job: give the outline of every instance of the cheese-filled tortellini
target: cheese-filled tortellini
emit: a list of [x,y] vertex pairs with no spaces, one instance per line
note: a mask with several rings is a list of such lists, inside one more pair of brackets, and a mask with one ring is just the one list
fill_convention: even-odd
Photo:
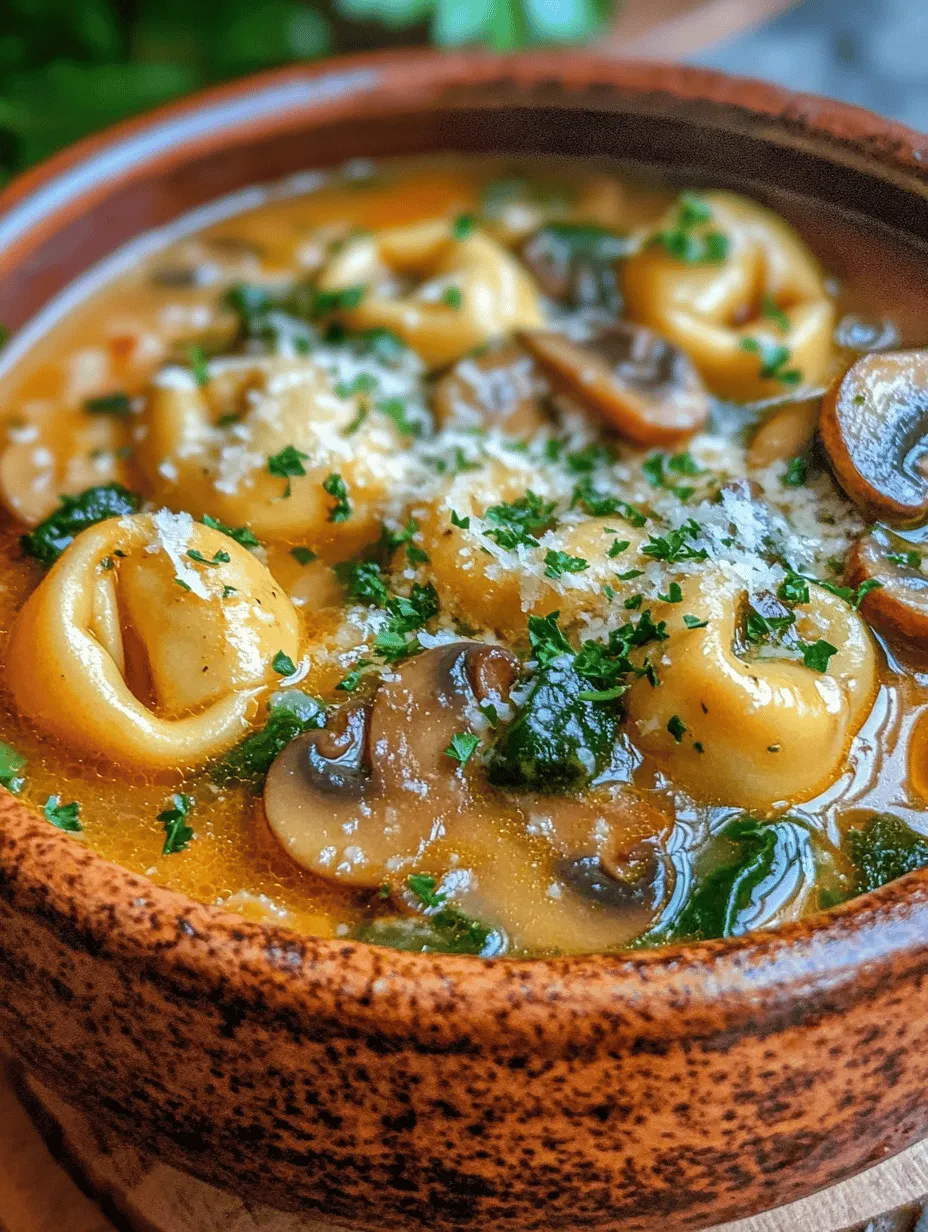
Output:
[[528,468],[509,469],[496,462],[483,470],[458,476],[422,523],[423,546],[430,558],[432,575],[444,609],[452,611],[467,623],[516,636],[525,626],[526,616],[560,612],[561,624],[568,627],[585,614],[602,616],[619,597],[629,593],[629,583],[619,579],[643,539],[641,533],[617,516],[591,518],[581,513],[560,510],[542,495],[546,490],[543,477]]
[[341,295],[351,303],[341,307],[341,317],[354,329],[387,328],[413,348],[431,369],[447,366],[484,343],[511,334],[515,329],[538,327],[544,320],[538,291],[526,269],[507,250],[480,230],[470,229],[461,235],[446,221],[437,220],[361,235],[347,242],[324,269],[319,283],[322,292]]
[[821,267],[796,232],[778,215],[747,199],[728,192],[711,192],[697,198],[682,197],[624,266],[623,287],[628,317],[656,330],[687,352],[714,393],[740,402],[762,399],[798,386],[817,386],[828,374],[833,352],[834,305],[827,292]]
[[125,485],[128,479],[127,450],[128,435],[122,421],[110,415],[92,415],[83,410],[60,409],[41,401],[24,408],[6,428],[6,444],[0,456],[0,498],[9,512],[29,526],[35,525],[54,511],[64,495],[77,495],[89,487],[115,482]]
[[[792,657],[788,648],[768,647],[770,653],[738,654],[739,629],[744,617],[745,596],[739,584],[714,570],[685,583],[679,603],[657,605],[653,619],[666,621],[667,639],[646,652],[660,681],[655,685],[645,676],[633,684],[627,696],[630,735],[641,749],[655,757],[674,781],[699,800],[752,809],[809,799],[829,785],[842,768],[851,741],[870,711],[877,687],[877,663],[874,642],[862,617],[841,598],[812,585],[808,604],[796,607]],[[818,653],[801,657],[798,649],[818,645]]]
[[279,668],[300,661],[300,638],[297,616],[289,599],[257,558],[226,535],[194,522],[189,513],[173,514],[166,510],[105,521],[78,535],[29,598],[12,629],[6,681],[18,708],[40,729],[89,754],[151,770],[193,766],[221,753],[247,733],[261,693],[280,679]]
[[400,437],[386,415],[367,412],[357,397],[338,396],[326,371],[309,359],[270,357],[214,360],[201,386],[185,368],[166,368],[154,381],[144,418],[145,434],[139,456],[147,477],[147,490],[157,502],[201,516],[206,513],[230,525],[247,524],[258,537],[319,547],[332,543],[344,555],[375,536],[392,487],[402,479],[406,461]]

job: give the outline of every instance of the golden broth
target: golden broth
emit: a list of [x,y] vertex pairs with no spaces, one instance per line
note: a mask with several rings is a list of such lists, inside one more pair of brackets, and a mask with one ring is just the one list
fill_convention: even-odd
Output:
[[[207,350],[230,335],[230,314],[218,306],[223,288],[234,282],[289,280],[316,274],[329,246],[360,232],[479,212],[487,187],[505,176],[551,177],[550,167],[446,159],[336,176],[301,196],[269,194],[265,203],[158,251],[75,307],[30,348],[3,378],[0,395],[9,444],[21,455],[10,473],[25,473],[34,522],[54,508],[58,477],[34,492],[34,476],[49,471],[47,461],[28,456],[85,421],[84,400],[119,391],[140,398],[159,367],[194,344]],[[35,731],[6,695],[0,708],[0,736],[27,759],[22,800],[40,810],[50,796],[79,803],[84,840],[104,856],[203,902],[224,903],[254,918],[282,921],[323,936],[349,933],[367,912],[370,894],[336,886],[297,865],[267,828],[258,799],[247,786],[217,787],[203,773],[147,775],[128,766],[94,761]],[[838,850],[846,821],[873,811],[891,811],[926,833],[923,735],[915,741],[917,767],[907,773],[907,752],[919,718],[928,706],[928,677],[879,655],[880,696],[848,751],[845,770],[818,796],[788,810],[814,825],[832,851],[833,870],[820,872],[820,885],[835,886],[847,864]],[[836,311],[891,321],[904,347],[924,343],[923,256],[902,242],[800,201],[777,201],[777,209],[796,224],[835,282]],[[346,552],[320,549],[322,559],[305,566],[294,560],[286,544],[268,548],[268,565],[285,590],[302,602],[298,609],[306,644],[313,644],[338,626],[341,590],[329,566]],[[710,828],[739,811],[720,801],[701,806],[672,785],[653,758],[629,756],[615,777],[632,781],[661,815],[677,819],[676,848],[698,852]],[[27,525],[4,512],[0,548],[0,627],[4,653],[15,617],[44,572],[16,546]],[[133,420],[95,418],[105,440],[85,444],[90,472],[145,493],[131,450],[144,450],[146,442],[132,439]],[[526,900],[544,892],[543,858],[525,835],[525,821],[538,802],[497,801],[500,833],[516,836],[515,847],[500,847],[494,861],[518,851]],[[619,178],[623,230],[652,226],[677,195],[669,190]],[[178,790],[197,799],[191,822],[197,835],[185,850],[162,856],[164,829],[157,817]],[[607,946],[594,928],[587,945],[575,921],[558,941],[557,929],[529,929],[531,953]],[[299,686],[330,703],[341,700],[335,689],[345,665],[322,658],[310,665]],[[569,183],[575,172],[561,166],[554,174]],[[813,894],[802,909],[818,908]]]

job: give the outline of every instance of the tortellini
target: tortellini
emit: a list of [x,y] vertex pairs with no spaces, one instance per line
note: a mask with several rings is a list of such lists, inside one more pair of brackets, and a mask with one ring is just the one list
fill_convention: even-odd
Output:
[[453,224],[437,220],[363,234],[348,241],[323,270],[319,288],[326,293],[358,293],[358,302],[340,310],[344,321],[354,329],[386,328],[408,343],[431,369],[447,366],[481,345],[518,329],[539,327],[544,321],[538,290],[522,265],[497,242],[475,228],[456,236]]
[[[797,385],[814,387],[827,377],[833,352],[834,305],[827,292],[821,268],[796,232],[776,214],[745,198],[726,192],[710,192],[701,197],[709,216],[696,226],[680,226],[680,206],[675,206],[624,266],[623,287],[628,317],[656,330],[687,352],[714,393],[740,402],[770,397]],[[715,255],[710,249],[692,263],[682,260],[656,237],[675,233],[705,244],[707,236],[721,237],[725,252]]]
[[0,499],[14,516],[30,526],[40,522],[58,507],[62,495],[76,495],[89,487],[115,482],[125,485],[128,477],[127,436],[123,423],[109,415],[89,415],[84,410],[57,409],[47,403],[39,402],[24,408],[6,430],[8,443],[0,456]]
[[508,547],[503,527],[502,544],[494,534],[500,524],[485,514],[502,503],[537,498],[543,506],[544,479],[530,468],[508,469],[497,462],[484,470],[459,476],[422,522],[423,546],[431,560],[431,573],[444,609],[453,612],[468,624],[516,636],[524,631],[526,616],[559,611],[565,629],[586,614],[603,616],[613,602],[630,589],[617,575],[627,570],[642,537],[641,533],[616,515],[604,517],[564,514],[533,536],[538,542]]
[[[313,549],[332,543],[345,556],[376,535],[392,487],[400,482],[406,465],[402,443],[392,423],[381,414],[363,414],[358,398],[338,396],[327,373],[310,359],[274,357],[213,360],[202,387],[185,368],[166,368],[152,387],[145,416],[146,434],[138,454],[152,499],[199,516],[206,513],[229,525],[247,524],[258,537],[310,545]],[[323,486],[333,474],[345,485],[347,506],[339,512],[337,498]]]
[[194,766],[224,751],[246,734],[261,692],[280,679],[280,662],[296,664],[300,657],[299,624],[291,602],[257,558],[225,534],[193,522],[190,514],[164,511],[104,521],[79,535],[28,599],[12,630],[7,663],[7,683],[18,708],[42,730],[89,754],[149,770]]
[[[823,589],[811,586],[809,604],[796,608],[796,632],[806,645],[822,640],[837,649],[822,673],[797,658],[771,657],[742,658],[736,653],[737,627],[743,611],[743,588],[720,572],[710,571],[685,583],[681,602],[657,606],[653,619],[666,620],[668,639],[646,650],[660,680],[656,687],[644,677],[634,683],[627,696],[630,735],[636,744],[665,767],[675,783],[700,800],[750,809],[809,799],[830,784],[842,768],[850,742],[870,711],[877,685],[876,650],[864,620],[847,603]],[[705,626],[691,628],[694,616]]]

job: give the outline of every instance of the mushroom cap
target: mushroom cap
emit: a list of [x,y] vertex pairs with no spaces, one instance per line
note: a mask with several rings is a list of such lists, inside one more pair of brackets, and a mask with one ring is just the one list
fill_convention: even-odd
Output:
[[789,402],[776,407],[765,416],[752,437],[747,458],[749,468],[753,470],[763,469],[778,461],[788,461],[803,454],[813,440],[819,419],[821,400],[819,396]]
[[553,379],[578,400],[599,414],[611,428],[632,442],[645,446],[669,444],[697,431],[707,421],[710,400],[696,368],[682,350],[644,326],[621,321],[601,330],[585,342],[577,342],[551,330],[523,330],[517,335]]
[[533,433],[548,421],[544,406],[545,388],[539,378],[534,360],[523,348],[511,341],[490,345],[478,354],[461,359],[435,383],[433,407],[438,425],[458,424],[466,428],[497,426],[517,435]]
[[825,395],[819,431],[836,478],[850,499],[869,517],[898,526],[915,526],[928,519],[928,473],[925,469],[928,428],[928,350],[913,350],[888,353],[872,353],[859,357]]

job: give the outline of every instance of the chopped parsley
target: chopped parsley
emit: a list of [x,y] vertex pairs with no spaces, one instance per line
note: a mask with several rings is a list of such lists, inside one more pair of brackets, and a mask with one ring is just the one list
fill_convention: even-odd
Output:
[[294,675],[297,669],[292,659],[283,651],[278,651],[275,655],[272,661],[272,666],[274,671],[283,676],[289,676]]
[[128,416],[131,412],[131,401],[127,393],[120,391],[85,399],[84,408],[90,414],[110,415],[118,417]]
[[340,310],[351,310],[359,306],[364,298],[367,288],[363,285],[356,285],[351,287],[329,291],[317,290],[311,308],[311,316],[324,316]]
[[419,424],[408,417],[406,405],[402,398],[395,397],[382,400],[377,403],[377,409],[391,420],[400,434],[409,437],[419,436],[421,431]]
[[779,598],[785,602],[795,604],[808,604],[810,600],[808,581],[804,576],[788,568],[786,579],[779,586],[777,594]]
[[61,830],[74,833],[82,831],[82,826],[79,818],[80,814],[80,805],[76,802],[61,804],[59,795],[52,795],[46,800],[43,810],[46,820]]
[[208,527],[226,535],[248,550],[259,546],[259,541],[252,531],[246,526],[234,528],[227,525],[205,513],[201,522]]
[[652,247],[661,247],[674,258],[686,264],[718,264],[725,260],[729,252],[730,244],[728,236],[716,229],[709,227],[713,217],[711,208],[701,197],[689,192],[683,192],[678,200],[675,217],[668,228],[654,233],[647,243]]
[[634,527],[639,528],[645,525],[647,518],[645,514],[624,500],[606,495],[597,490],[589,478],[585,477],[574,486],[570,504],[570,508],[579,507],[591,517],[605,517],[617,515]]
[[700,526],[693,519],[689,519],[678,528],[668,531],[666,536],[650,536],[647,543],[639,549],[642,554],[667,563],[677,563],[690,560],[706,560],[708,555],[706,549],[695,549],[689,541],[699,536],[701,532]]
[[475,734],[466,732],[457,732],[452,737],[448,747],[443,750],[444,755],[456,761],[462,766],[466,765],[480,743],[479,739]]
[[797,488],[806,484],[808,467],[805,457],[798,456],[789,461],[781,480],[783,486],[790,488]]
[[290,549],[290,554],[301,566],[306,566],[317,559],[317,554],[306,546],[297,546]]
[[891,563],[900,566],[916,570],[921,569],[922,559],[921,554],[914,550],[910,550],[900,553],[887,553],[886,559]]
[[460,310],[463,304],[463,294],[460,286],[449,286],[442,291],[441,299],[441,303],[445,306],[455,311]]
[[476,227],[476,218],[471,214],[462,214],[456,217],[453,221],[451,229],[453,238],[458,241],[465,240],[472,234]]
[[630,541],[626,540],[620,540],[615,537],[607,552],[608,557],[613,559],[625,551],[630,547]]
[[687,729],[680,716],[674,713],[668,721],[666,726],[668,731],[671,735],[677,744],[681,743],[684,735]]
[[771,379],[787,385],[798,385],[802,380],[802,373],[797,369],[787,367],[791,360],[791,350],[782,344],[771,343],[749,336],[741,338],[740,345],[743,350],[758,355],[760,364],[760,378]]
[[161,855],[173,854],[187,849],[189,843],[194,837],[194,832],[187,819],[195,803],[193,797],[180,793],[171,796],[171,806],[157,815],[157,819],[163,824],[165,836]]
[[460,529],[466,530],[470,528],[470,517],[466,516],[460,517],[453,509],[450,514],[450,521],[452,525]]
[[774,298],[768,294],[763,297],[761,308],[761,312],[764,317],[773,321],[784,334],[789,328],[790,323],[787,315],[777,304]]
[[389,619],[386,626],[377,634],[374,644],[374,650],[388,662],[395,662],[422,650],[417,638],[409,639],[409,635],[415,633],[437,614],[440,609],[438,594],[431,582],[425,585],[414,583],[408,596],[397,595],[387,601],[386,608]]
[[199,387],[205,386],[209,378],[207,356],[202,346],[194,344],[187,347],[188,360],[196,383]]
[[206,558],[198,549],[188,549],[186,555],[191,559],[198,563],[212,567],[218,566],[223,563],[229,563],[231,559],[229,553],[224,550],[220,549],[216,551],[211,559]]
[[26,764],[26,758],[8,744],[0,742],[0,784],[14,794],[18,794],[26,782],[20,773]]
[[545,557],[545,576],[554,579],[558,579],[566,573],[578,573],[584,571],[588,568],[588,563],[584,558],[571,555],[562,551],[548,550]]
[[688,629],[698,629],[707,627],[709,622],[705,619],[701,619],[697,616],[689,614],[683,614],[683,622]]
[[331,523],[339,523],[349,520],[352,511],[347,488],[345,482],[339,474],[333,472],[325,480],[322,485],[326,493],[333,498],[335,502],[330,508],[326,519]]
[[529,489],[524,496],[514,501],[489,507],[484,513],[484,520],[490,524],[484,535],[494,539],[502,549],[512,550],[521,545],[538,547],[538,537],[555,524],[555,501],[546,502]]
[[31,531],[20,538],[23,551],[47,567],[52,565],[80,531],[107,519],[137,513],[141,504],[140,497],[116,483],[88,488],[77,496],[63,495],[59,508]]
[[335,565],[334,570],[337,578],[346,588],[350,599],[359,602],[366,603],[379,607],[385,607],[389,597],[389,590],[382,576],[382,568],[376,561],[363,560],[341,562]]
[[813,643],[800,643],[803,660],[806,667],[820,673],[826,673],[829,663],[832,656],[837,653],[837,648],[825,640],[820,639]]
[[291,494],[291,481],[293,477],[305,476],[306,472],[303,462],[310,456],[292,445],[288,445],[277,454],[269,456],[267,460],[267,468],[270,474],[276,477],[286,478],[287,483],[283,494],[285,498],[289,498]]

